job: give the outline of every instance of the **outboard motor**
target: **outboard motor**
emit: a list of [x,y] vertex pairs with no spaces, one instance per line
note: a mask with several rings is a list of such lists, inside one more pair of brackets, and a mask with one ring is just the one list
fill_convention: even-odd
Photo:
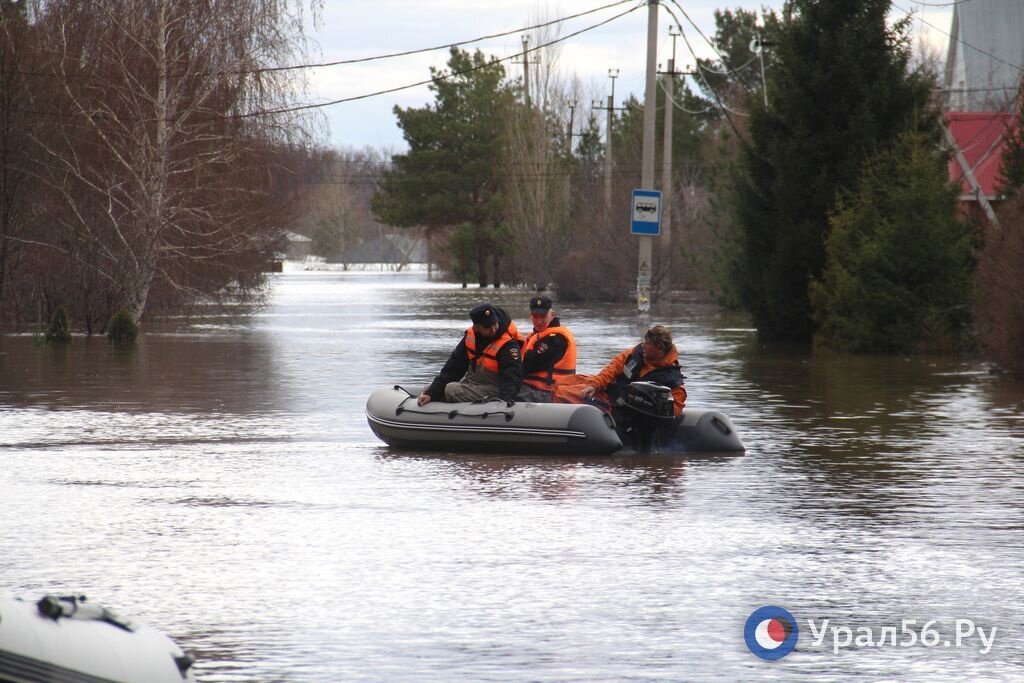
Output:
[[639,381],[630,383],[626,396],[620,400],[615,416],[623,431],[624,441],[628,439],[638,453],[649,453],[656,449],[659,442],[659,434],[671,434],[678,422],[674,409],[674,402],[670,388],[652,382]]
[[670,388],[650,382],[638,381],[630,383],[625,403],[631,410],[644,415],[657,418],[674,418],[674,403]]

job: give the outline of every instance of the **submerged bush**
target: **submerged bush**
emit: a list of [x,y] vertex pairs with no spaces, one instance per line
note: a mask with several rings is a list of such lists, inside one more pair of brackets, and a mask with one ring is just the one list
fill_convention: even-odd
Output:
[[138,335],[138,327],[128,312],[122,309],[115,313],[108,324],[106,333],[108,341],[115,344],[130,344],[134,342]]
[[67,343],[71,341],[70,325],[68,313],[64,306],[58,306],[54,311],[50,319],[49,326],[46,331],[45,338],[47,342],[60,343]]

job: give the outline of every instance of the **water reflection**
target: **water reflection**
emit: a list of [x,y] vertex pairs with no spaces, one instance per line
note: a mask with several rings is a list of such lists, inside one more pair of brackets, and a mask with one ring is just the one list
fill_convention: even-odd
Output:
[[380,460],[396,462],[409,461],[421,463],[439,476],[453,475],[467,481],[477,495],[515,499],[523,497],[555,501],[576,502],[597,497],[607,498],[609,487],[620,489],[623,494],[616,499],[604,501],[613,506],[667,504],[685,494],[685,480],[688,469],[702,474],[709,468],[724,466],[743,454],[671,456],[621,456],[588,458],[547,456],[474,455],[461,453],[423,453],[398,449],[381,449]]

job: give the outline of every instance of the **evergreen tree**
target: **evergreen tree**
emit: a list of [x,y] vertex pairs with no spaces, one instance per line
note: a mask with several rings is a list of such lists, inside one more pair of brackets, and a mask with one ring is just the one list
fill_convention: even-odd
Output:
[[922,72],[910,72],[909,18],[887,26],[889,0],[792,0],[791,13],[774,39],[774,63],[768,74],[769,108],[753,107],[750,118],[750,140],[743,150],[737,186],[737,219],[743,234],[740,295],[763,339],[809,342],[814,330],[808,291],[810,281],[821,276],[825,263],[825,242],[829,229],[828,216],[840,190],[853,188],[864,160],[878,150],[885,149],[924,113],[931,83]]
[[504,202],[501,160],[508,109],[514,101],[514,87],[506,82],[504,67],[498,62],[489,60],[479,51],[472,55],[453,46],[448,63],[448,73],[432,68],[432,90],[435,94],[435,102],[422,108],[394,109],[410,152],[393,156],[394,169],[386,172],[372,203],[373,211],[382,222],[401,227],[425,226],[450,232],[459,227],[460,253],[464,253],[465,229],[472,234],[471,262],[456,265],[457,270],[472,269],[481,285],[486,287],[489,265],[493,264],[494,283],[498,284],[497,261],[504,250],[502,245]]
[[946,156],[940,153],[938,136],[913,132],[901,136],[891,150],[881,152],[866,163],[856,191],[840,201],[826,245],[826,266],[821,279],[811,284],[811,299],[821,341],[829,347],[856,352],[912,352],[924,350],[947,350],[954,347],[969,323],[968,301],[970,289],[973,241],[970,230],[956,216],[958,195],[948,182]]

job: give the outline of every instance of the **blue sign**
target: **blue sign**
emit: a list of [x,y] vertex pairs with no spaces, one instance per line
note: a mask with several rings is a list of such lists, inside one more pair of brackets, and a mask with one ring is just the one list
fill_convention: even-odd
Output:
[[661,191],[634,189],[632,193],[632,211],[631,230],[632,234],[656,236],[660,235],[661,199]]

